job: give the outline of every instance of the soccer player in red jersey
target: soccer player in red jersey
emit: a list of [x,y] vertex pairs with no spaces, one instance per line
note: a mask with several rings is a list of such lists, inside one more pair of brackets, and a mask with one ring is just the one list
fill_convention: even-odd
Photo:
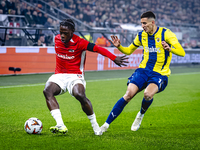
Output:
[[126,62],[127,57],[123,56],[119,57],[114,55],[104,48],[100,47],[81,38],[74,34],[75,26],[74,22],[70,19],[64,19],[60,24],[60,33],[55,38],[56,63],[55,73],[50,77],[46,83],[45,88],[43,92],[46,99],[47,106],[51,113],[57,124],[57,125],[50,128],[50,131],[54,133],[58,132],[62,133],[66,133],[68,130],[63,121],[57,100],[56,100],[55,96],[67,92],[67,91],[81,103],[82,109],[86,114],[91,123],[92,127],[94,131],[95,135],[102,135],[102,132],[96,120],[96,117],[91,104],[90,100],[86,97],[85,90],[86,83],[84,79],[84,70],[85,58],[86,50],[99,53],[109,58],[116,64],[120,66],[126,66],[127,60]]

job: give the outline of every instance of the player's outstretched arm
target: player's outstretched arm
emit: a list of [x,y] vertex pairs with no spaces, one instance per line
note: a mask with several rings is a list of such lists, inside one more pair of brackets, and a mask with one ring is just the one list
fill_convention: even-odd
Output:
[[121,67],[122,66],[128,66],[125,64],[130,62],[127,61],[128,57],[126,55],[122,56],[116,56],[106,49],[102,47],[96,45],[92,43],[89,43],[87,47],[87,50],[94,52],[100,53],[100,54],[109,58],[110,59],[116,64]]
[[127,55],[129,55],[133,53],[138,47],[132,44],[129,45],[129,47],[123,47],[121,44],[120,39],[117,38],[119,37],[112,35],[111,38],[112,40],[109,41],[117,48],[118,48],[118,50]]

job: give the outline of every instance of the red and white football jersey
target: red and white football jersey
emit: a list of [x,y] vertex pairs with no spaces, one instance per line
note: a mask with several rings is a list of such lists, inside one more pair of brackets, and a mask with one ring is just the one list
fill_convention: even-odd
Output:
[[81,38],[74,34],[73,35],[72,39],[67,43],[63,43],[61,40],[60,34],[58,34],[55,38],[55,44],[56,60],[56,64],[55,73],[66,73],[79,74],[83,74],[83,71],[85,63],[86,50],[89,43],[89,42]]

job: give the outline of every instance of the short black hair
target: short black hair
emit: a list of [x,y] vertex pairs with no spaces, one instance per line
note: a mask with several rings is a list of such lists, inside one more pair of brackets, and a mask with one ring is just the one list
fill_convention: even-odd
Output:
[[156,19],[156,18],[155,14],[151,11],[148,11],[146,12],[141,15],[141,19],[144,18],[149,18],[147,19],[152,18]]
[[67,26],[69,29],[74,30],[75,30],[75,24],[72,19],[64,19],[61,23],[60,21],[60,26]]

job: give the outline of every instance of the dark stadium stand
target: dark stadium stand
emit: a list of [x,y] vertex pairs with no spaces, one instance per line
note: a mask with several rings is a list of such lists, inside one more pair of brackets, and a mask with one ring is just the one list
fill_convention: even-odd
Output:
[[[142,12],[150,10],[154,11],[157,15],[158,25],[173,26],[178,26],[182,25],[189,26],[200,26],[200,4],[198,0],[183,0],[185,1],[177,0],[130,0],[126,1],[110,0],[89,0],[91,1],[83,0],[76,0],[78,1],[70,0],[14,0],[1,0],[0,9],[0,13],[4,14],[21,15],[26,15],[26,13],[30,11],[32,18],[32,24],[36,24],[38,23],[44,25],[47,20],[49,14],[54,21],[58,19],[61,20],[67,17],[73,17],[93,27],[97,26],[104,27],[115,27],[111,24],[116,23],[129,23],[140,24],[139,19]],[[63,12],[67,14],[64,17],[58,14]],[[52,21],[52,27],[57,23]],[[39,12],[43,11],[39,17]],[[42,19],[42,21],[38,21]]]
[[[76,25],[76,30],[88,30],[101,29],[111,32],[120,32],[125,29],[121,24],[132,24],[131,28],[132,27],[140,25],[140,16],[142,12],[150,10],[155,12],[157,15],[157,22],[158,26],[164,26],[169,28],[173,31],[182,33],[182,43],[184,47],[189,48],[198,48],[200,43],[198,31],[200,28],[200,5],[199,0],[183,0],[185,1],[177,0],[129,0],[125,1],[119,0],[75,0],[0,0],[0,14],[17,15],[24,16],[24,21],[19,22],[18,17],[9,17],[6,26],[4,22],[3,26],[17,27],[18,26],[23,27],[27,26],[30,27],[53,28],[58,28],[59,22],[65,18],[71,18],[75,21]],[[195,35],[190,35],[190,31],[197,31]],[[0,34],[4,33],[0,30]],[[0,20],[0,25],[2,26],[1,21]],[[2,36],[0,35],[0,36],[2,40]]]

